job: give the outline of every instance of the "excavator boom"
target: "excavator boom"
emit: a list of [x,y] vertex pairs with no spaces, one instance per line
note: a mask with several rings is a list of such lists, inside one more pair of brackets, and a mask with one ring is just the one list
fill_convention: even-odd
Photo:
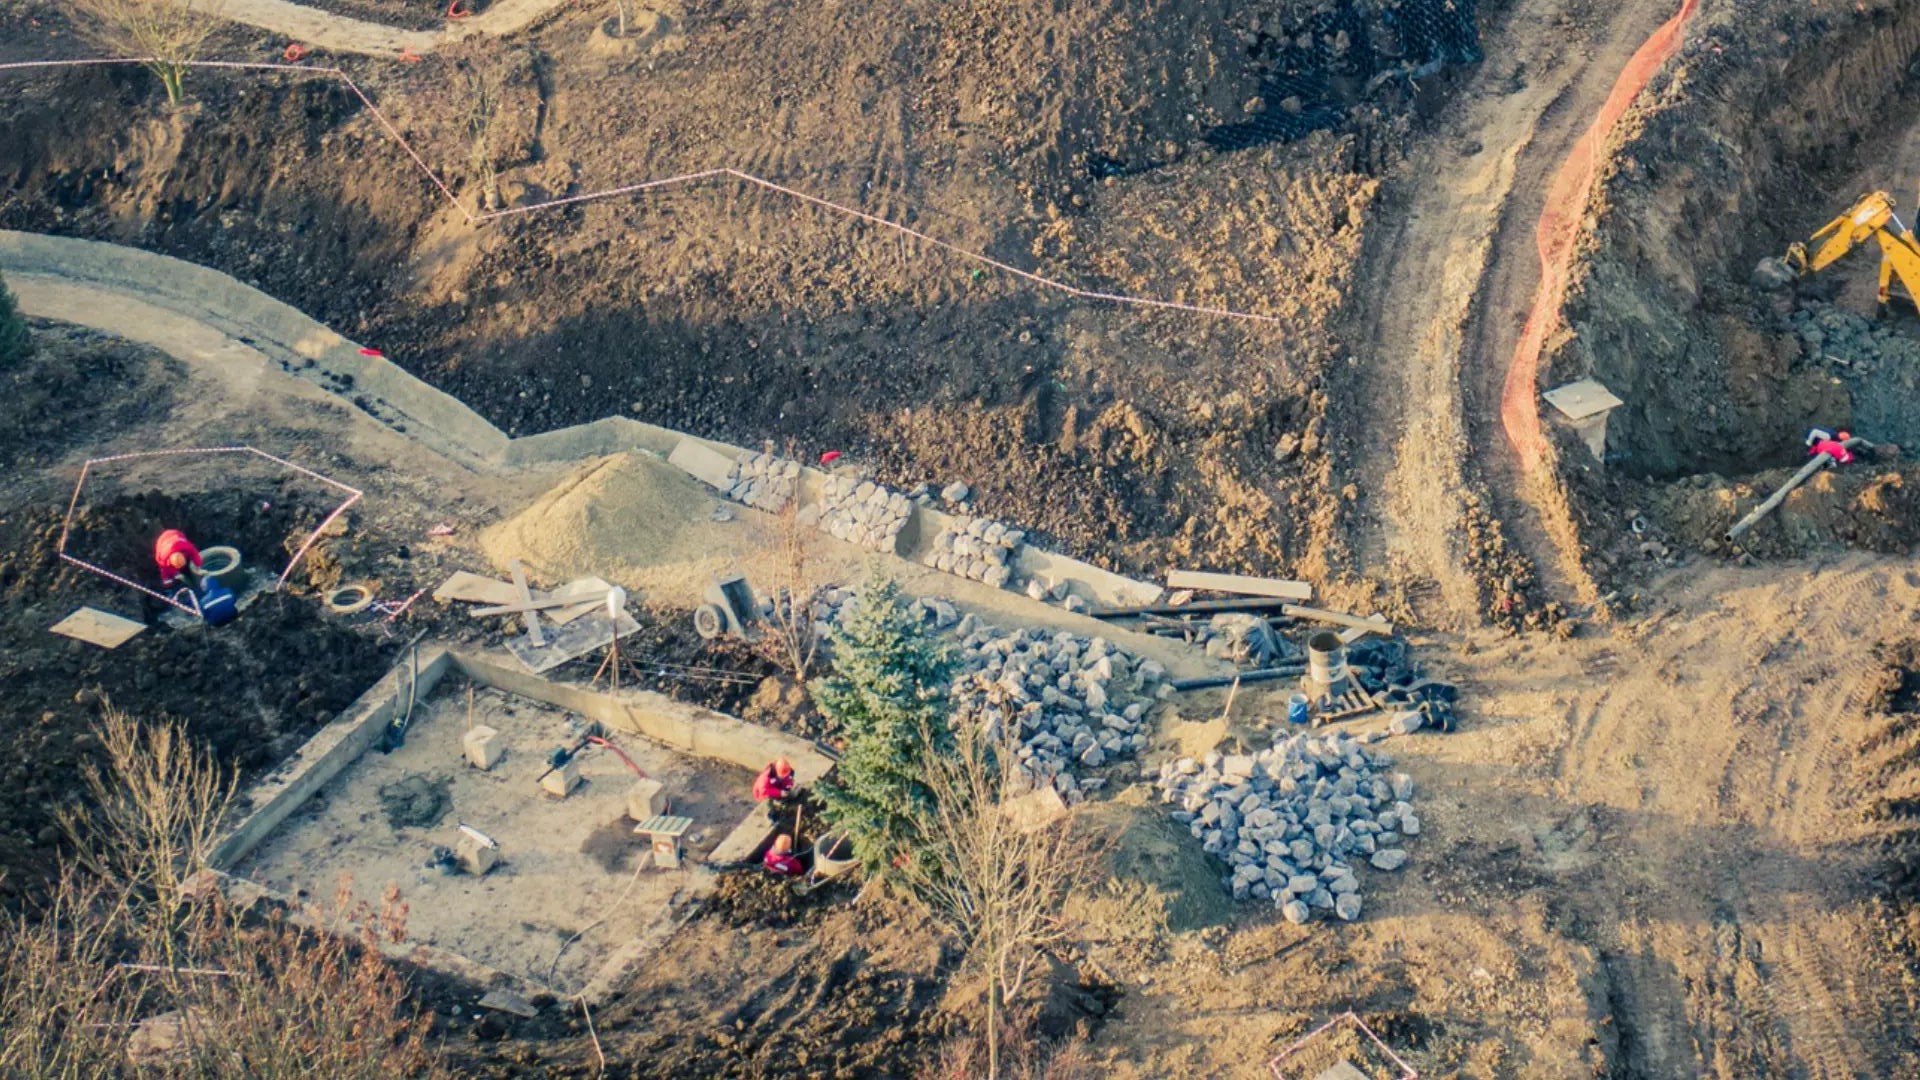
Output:
[[1827,268],[1871,237],[1883,253],[1879,273],[1879,300],[1883,305],[1890,300],[1892,281],[1896,278],[1920,312],[1920,243],[1898,218],[1893,198],[1887,192],[1879,191],[1863,196],[1848,211],[1813,234],[1810,240],[1819,243],[1811,252],[1805,244],[1795,243],[1788,250],[1784,263],[1797,276],[1806,276]]

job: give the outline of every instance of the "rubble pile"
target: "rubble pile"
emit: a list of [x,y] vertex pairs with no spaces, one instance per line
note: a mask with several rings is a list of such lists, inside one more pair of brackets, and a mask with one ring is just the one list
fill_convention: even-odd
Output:
[[1270,899],[1288,920],[1301,925],[1328,911],[1347,922],[1360,916],[1362,901],[1354,864],[1361,861],[1380,871],[1395,871],[1406,863],[1405,839],[1418,836],[1422,824],[1411,803],[1414,785],[1406,773],[1389,773],[1391,757],[1341,733],[1322,736],[1282,735],[1270,749],[1246,755],[1211,753],[1198,760],[1187,756],[1163,765],[1158,783],[1164,802],[1178,806],[1172,816],[1231,868],[1223,882],[1236,899]]
[[1025,538],[1024,531],[1000,522],[978,517],[960,516],[937,536],[932,550],[924,559],[926,565],[998,588],[1004,588],[1012,578],[1012,559]]
[[1105,784],[1105,778],[1080,778],[1077,769],[1097,769],[1119,759],[1134,757],[1150,743],[1152,730],[1146,714],[1158,700],[1171,692],[1165,669],[1154,660],[1137,661],[1102,638],[1033,629],[1008,630],[982,625],[970,613],[953,624],[962,670],[950,689],[956,717],[986,725],[990,739],[1017,744],[1023,771],[1034,784],[1051,783],[1066,802],[1076,803]]
[[781,457],[770,452],[755,452],[742,451],[730,475],[725,494],[728,498],[752,507],[774,513],[782,512],[792,501],[798,489],[802,467],[798,461]]
[[914,504],[906,496],[871,481],[841,476],[830,476],[825,480],[820,503],[803,511],[803,515],[836,538],[878,552],[887,553],[895,551],[898,535],[910,516]]
[[[986,624],[942,597],[910,600],[908,609],[955,642],[956,673],[949,688],[955,722],[984,724],[995,742],[1015,742],[1023,772],[1034,785],[1051,784],[1069,804],[1106,785],[1105,777],[1081,777],[1080,773],[1135,756],[1151,742],[1150,709],[1173,692],[1164,666],[1152,660],[1140,661],[1101,638],[1035,629],[1010,630]],[[853,590],[829,587],[817,592],[812,606],[815,623],[826,635],[857,595]],[[774,610],[773,601],[761,600],[763,613]]]
[[1825,303],[1808,300],[1788,316],[1788,329],[1800,339],[1805,356],[1845,384],[1853,406],[1848,426],[1853,433],[1879,444],[1905,447],[1909,455],[1920,442],[1920,352],[1920,343],[1885,320],[1871,320]]

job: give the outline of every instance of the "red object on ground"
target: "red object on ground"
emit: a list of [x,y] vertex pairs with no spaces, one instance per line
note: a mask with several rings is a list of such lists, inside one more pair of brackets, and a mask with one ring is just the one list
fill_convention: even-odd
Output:
[[379,350],[368,347],[362,347],[358,349],[360,355],[371,357],[379,357],[383,358],[384,354]]
[[843,455],[838,451],[829,451],[821,454],[819,461],[822,466],[830,465],[839,459]]
[[770,848],[763,859],[765,868],[770,872],[781,876],[796,877],[805,874],[805,866],[799,858],[789,852],[783,853]]
[[163,532],[155,542],[154,555],[163,585],[171,582],[182,574],[184,566],[177,569],[172,565],[175,554],[186,556],[187,563],[197,567],[202,565],[202,557],[197,549],[181,530],[171,529]]
[[777,773],[775,764],[769,764],[756,778],[753,787],[753,794],[756,801],[784,799],[791,795],[794,787],[794,777],[790,771],[784,775]]
[[1817,456],[1823,453],[1831,455],[1836,462],[1842,464],[1852,463],[1854,456],[1848,448],[1838,439],[1824,439],[1816,442],[1810,450],[1810,456]]
[[446,19],[459,19],[468,17],[471,13],[463,0],[450,0],[446,13]]
[[298,43],[292,43],[287,46],[283,52],[283,60],[289,63],[297,63],[308,55],[307,47]]

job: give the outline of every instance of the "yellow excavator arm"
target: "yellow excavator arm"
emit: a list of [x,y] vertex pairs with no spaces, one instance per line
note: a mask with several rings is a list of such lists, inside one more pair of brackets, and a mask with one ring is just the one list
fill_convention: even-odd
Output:
[[1881,249],[1878,296],[1882,305],[1890,301],[1892,280],[1897,276],[1908,298],[1920,309],[1920,243],[1895,213],[1893,197],[1881,190],[1864,196],[1844,214],[1817,231],[1810,239],[1819,245],[1810,252],[1805,244],[1795,243],[1788,250],[1785,262],[1796,274],[1804,276],[1824,269],[1847,254],[1857,245],[1871,237]]

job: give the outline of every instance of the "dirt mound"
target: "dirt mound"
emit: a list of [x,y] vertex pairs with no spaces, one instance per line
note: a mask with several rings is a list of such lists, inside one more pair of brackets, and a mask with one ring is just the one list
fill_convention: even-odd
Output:
[[1690,549],[1714,553],[1744,551],[1763,557],[1798,556],[1836,547],[1851,547],[1892,554],[1905,554],[1920,543],[1920,485],[1899,471],[1859,465],[1821,472],[1792,493],[1773,514],[1732,545],[1723,540],[1726,529],[1789,478],[1789,470],[1768,470],[1737,483],[1706,477],[1651,489],[1653,513],[1668,533]]
[[[1549,345],[1547,386],[1591,374],[1627,401],[1611,418],[1607,467],[1616,479],[1592,476],[1586,452],[1571,447],[1561,455],[1577,499],[1598,502],[1576,510],[1587,546],[1603,565],[1634,557],[1642,541],[1623,530],[1636,515],[1693,550],[1714,550],[1732,507],[1749,507],[1744,488],[1760,489],[1803,458],[1805,430],[1873,421],[1891,442],[1905,437],[1912,390],[1892,360],[1902,329],[1867,325],[1819,305],[1798,311],[1792,291],[1768,292],[1752,284],[1753,268],[1839,213],[1866,183],[1890,187],[1889,176],[1860,181],[1851,171],[1899,146],[1885,129],[1911,113],[1916,93],[1904,70],[1920,40],[1920,9],[1883,0],[1831,11],[1785,2],[1704,11],[1678,58],[1655,79],[1628,121],[1597,186],[1579,268],[1563,314],[1572,333]],[[1904,491],[1916,478],[1908,466],[1900,476],[1833,477],[1797,499],[1753,550],[1767,554],[1797,553],[1833,543],[1899,551],[1914,539],[1899,516],[1912,513]],[[1810,282],[1811,291],[1830,297],[1848,273],[1872,274],[1873,253],[1865,252]]]
[[[679,598],[691,588],[695,596],[707,580],[757,551],[758,532],[747,522],[735,520],[717,526],[710,518],[718,500],[682,471],[643,451],[602,458],[581,467],[515,516],[481,534],[482,551],[502,570],[517,558],[536,576],[553,583],[595,574],[651,595]],[[688,560],[687,552],[702,553]]]

